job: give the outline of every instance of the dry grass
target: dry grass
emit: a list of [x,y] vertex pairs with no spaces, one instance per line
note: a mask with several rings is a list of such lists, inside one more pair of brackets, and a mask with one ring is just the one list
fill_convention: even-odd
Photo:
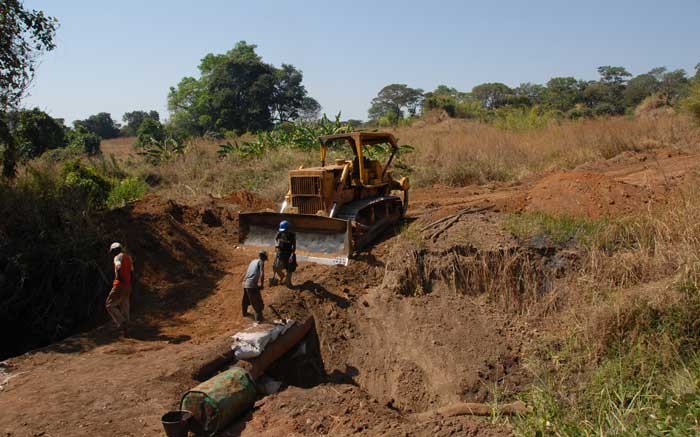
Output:
[[[402,144],[410,144],[416,147],[415,152],[402,156],[396,163],[396,174],[412,176],[412,186],[417,187],[440,183],[457,186],[495,181],[515,181],[533,174],[559,169],[570,169],[580,164],[614,156],[624,150],[643,150],[662,147],[699,151],[700,129],[683,116],[663,116],[654,118],[649,117],[575,121],[522,131],[505,131],[490,125],[474,121],[451,119],[436,123],[417,122],[412,126],[393,129]],[[145,163],[133,151],[133,137],[102,141],[102,152],[126,163],[128,170],[159,184],[157,189],[165,195],[178,198],[199,197],[209,195],[219,196],[235,190],[247,189],[275,200],[281,199],[287,188],[287,170],[317,164],[317,153],[285,148],[267,151],[262,157],[246,158],[231,156],[222,159],[216,153],[222,140],[191,139],[186,155],[155,167]]]
[[570,273],[567,290],[560,290],[560,310],[547,321],[551,328],[550,336],[527,360],[536,382],[524,396],[535,412],[515,424],[519,435],[531,435],[535,429],[546,435],[651,435],[650,429],[658,431],[658,435],[691,435],[690,430],[697,430],[696,418],[700,410],[700,364],[698,360],[700,303],[700,206],[697,202],[698,189],[678,194],[664,209],[610,223],[600,231],[592,245],[586,249],[580,270]]
[[434,124],[419,122],[410,127],[396,128],[392,132],[400,138],[400,143],[415,145],[415,152],[402,158],[403,163],[410,166],[415,186],[443,183],[451,185],[462,185],[494,181],[517,180],[532,174],[561,169],[570,169],[587,162],[610,158],[626,150],[636,151],[664,147],[700,151],[700,131],[688,118],[680,116],[659,116],[661,117],[618,118],[572,121],[551,124],[545,128],[520,131],[505,131],[488,124],[473,121],[452,119]]
[[675,275],[691,280],[694,287],[698,287],[697,269],[700,264],[700,205],[697,201],[699,193],[697,189],[692,189],[679,193],[673,198],[668,206],[660,210],[652,210],[611,224],[597,237],[598,241],[591,249],[588,255],[584,278],[599,287],[629,287],[637,284],[649,282]]
[[102,140],[100,144],[100,149],[105,156],[113,156],[118,159],[122,159],[136,155],[134,144],[136,140],[136,137],[122,137],[106,140]]
[[157,187],[158,192],[165,197],[184,201],[209,196],[221,197],[231,192],[243,189],[255,192],[276,201],[281,201],[288,188],[287,171],[302,165],[317,165],[317,155],[286,148],[272,151],[260,157],[247,158],[231,155],[223,158],[216,155],[220,141],[197,139],[188,143],[187,149],[184,155],[155,166],[147,164],[139,157],[131,157],[125,163],[136,174]]

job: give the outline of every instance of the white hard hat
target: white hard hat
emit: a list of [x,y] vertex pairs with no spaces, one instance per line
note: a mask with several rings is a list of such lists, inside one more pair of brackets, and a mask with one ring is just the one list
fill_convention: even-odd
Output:
[[112,243],[109,250],[110,252],[116,249],[120,249],[121,248],[121,244],[119,242],[115,242],[113,243]]

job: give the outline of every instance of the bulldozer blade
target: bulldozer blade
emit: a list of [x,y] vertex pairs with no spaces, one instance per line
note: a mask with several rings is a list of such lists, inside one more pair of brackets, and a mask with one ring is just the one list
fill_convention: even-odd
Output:
[[351,227],[349,221],[340,219],[314,215],[298,214],[289,214],[269,212],[239,213],[239,243],[250,246],[273,249],[275,244],[275,237],[278,230],[279,223],[284,220],[289,221],[292,231],[296,233],[297,260],[306,261],[329,265],[347,265],[352,250]]

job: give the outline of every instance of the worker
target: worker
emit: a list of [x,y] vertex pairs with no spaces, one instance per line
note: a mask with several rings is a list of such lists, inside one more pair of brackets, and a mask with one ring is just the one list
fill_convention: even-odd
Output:
[[128,254],[124,252],[122,245],[118,242],[113,242],[110,247],[109,252],[113,257],[114,271],[114,278],[112,288],[107,297],[105,305],[106,309],[112,318],[117,327],[125,337],[128,335],[127,326],[130,320],[130,298],[132,290],[133,262],[131,258]]
[[264,280],[264,264],[268,257],[266,251],[260,251],[258,258],[251,261],[249,265],[243,280],[243,287],[244,289],[242,301],[242,314],[245,318],[249,315],[248,308],[251,304],[255,313],[254,320],[260,323],[263,319],[263,312],[264,304],[260,292],[263,288]]
[[285,284],[288,288],[292,288],[292,274],[296,267],[296,257],[295,253],[296,247],[296,234],[290,230],[290,223],[285,220],[280,222],[277,234],[275,238],[276,257],[273,266],[274,275],[279,277]]

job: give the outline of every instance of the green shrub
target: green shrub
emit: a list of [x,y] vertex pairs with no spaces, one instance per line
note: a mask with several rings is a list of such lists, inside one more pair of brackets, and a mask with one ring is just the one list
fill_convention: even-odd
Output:
[[544,236],[554,243],[561,245],[574,242],[581,244],[588,244],[597,241],[608,222],[604,219],[593,220],[582,217],[575,217],[564,215],[555,216],[540,212],[511,214],[504,222],[504,228],[522,241]]
[[692,115],[696,122],[700,123],[700,78],[696,78],[693,82],[689,89],[687,97],[682,101],[682,108]]
[[163,126],[160,121],[152,118],[145,118],[137,129],[137,139],[135,143],[135,147],[139,148],[150,144],[161,143],[165,140],[165,131]]
[[354,130],[352,124],[340,122],[341,113],[339,111],[334,120],[330,120],[325,114],[319,121],[305,121],[301,120],[294,123],[282,123],[270,131],[260,131],[254,141],[228,142],[220,146],[218,153],[222,157],[232,153],[242,156],[260,156],[268,150],[283,147],[305,150],[316,150],[319,145],[318,140],[320,136],[344,133]]
[[493,122],[496,127],[506,130],[523,130],[544,128],[550,123],[559,119],[559,114],[553,111],[546,111],[539,107],[526,108],[510,107],[505,108],[500,108],[494,111],[495,115]]
[[67,136],[68,142],[68,148],[76,152],[92,156],[100,154],[100,147],[101,137],[91,132],[81,125],[76,125],[75,129],[70,129]]
[[488,118],[488,112],[482,106],[481,102],[475,100],[471,100],[465,99],[456,103],[455,108],[455,117],[459,118],[474,119],[479,119],[484,120]]
[[137,200],[144,196],[148,190],[148,185],[142,179],[135,177],[127,177],[127,178],[115,183],[109,193],[105,204],[110,208],[120,207],[131,201]]
[[44,112],[36,108],[29,110],[23,110],[10,114],[10,118],[13,125],[12,133],[19,153],[21,158],[29,159],[37,157],[47,150],[65,147],[66,143],[64,128],[61,124]]
[[106,202],[112,187],[110,180],[99,174],[94,167],[89,166],[82,164],[79,160],[75,159],[64,163],[61,173],[63,179],[60,187],[65,191],[73,194],[76,200],[83,200],[88,208],[99,208],[104,206]]
[[142,151],[138,152],[139,155],[144,156],[147,161],[153,165],[157,165],[170,160],[178,156],[184,155],[187,148],[185,143],[174,138],[168,138],[160,141],[150,138],[148,142],[142,146]]
[[[563,350],[555,353],[539,366],[536,382],[522,397],[534,410],[515,421],[516,434],[525,436],[536,435],[568,436],[591,435],[615,435],[626,436],[649,435],[697,435],[700,410],[700,357],[697,353],[700,337],[697,328],[697,321],[700,316],[700,295],[695,291],[683,294],[678,302],[662,305],[634,301],[610,316],[614,325],[594,335],[608,335],[609,347],[599,362],[591,362],[584,342],[570,338]],[[598,364],[589,373],[580,367],[587,364]]]
[[109,286],[100,272],[100,262],[108,263],[105,254],[107,242],[94,221],[87,201],[79,195],[86,193],[81,190],[66,189],[59,173],[52,170],[37,171],[30,169],[11,184],[0,184],[0,236],[0,298],[0,329],[14,334],[4,337],[0,358],[14,355],[59,340],[96,321]]
[[593,112],[594,111],[587,107],[577,107],[570,110],[566,112],[565,117],[573,120],[583,118],[591,118],[594,116]]

